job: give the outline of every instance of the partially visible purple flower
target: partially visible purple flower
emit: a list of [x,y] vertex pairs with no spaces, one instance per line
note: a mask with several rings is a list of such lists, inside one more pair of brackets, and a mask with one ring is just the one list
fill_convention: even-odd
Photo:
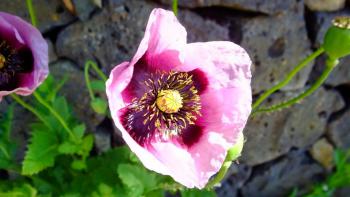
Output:
[[49,71],[48,66],[48,46],[45,40],[37,29],[17,16],[2,12],[0,12],[0,102],[2,97],[12,93],[15,93],[19,95],[29,95],[40,85],[47,76]]

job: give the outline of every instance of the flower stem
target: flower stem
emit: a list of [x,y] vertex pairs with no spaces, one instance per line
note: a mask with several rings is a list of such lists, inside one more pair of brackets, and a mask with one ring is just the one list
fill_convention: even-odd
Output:
[[34,9],[33,5],[32,0],[26,0],[26,2],[29,13],[31,20],[32,25],[36,27],[37,27],[37,20]]
[[107,80],[107,76],[99,69],[96,63],[90,60],[86,61],[84,69],[84,74],[87,87],[91,100],[94,100],[95,98],[91,85],[90,77],[89,72],[90,67],[92,67],[103,81],[105,81]]
[[26,103],[18,96],[14,94],[11,94],[11,97],[18,103],[23,107],[34,114],[37,118],[43,122],[48,128],[52,129],[51,125],[46,120],[37,110],[30,105]]
[[297,73],[302,69],[311,61],[317,57],[324,52],[324,49],[322,47],[320,48],[310,55],[301,62],[287,75],[285,79],[274,86],[265,92],[254,102],[252,107],[253,112],[255,112],[261,103],[269,96],[273,93],[280,89],[288,84]]
[[90,60],[88,60],[87,62],[86,60],[85,67],[89,67],[91,66],[96,72],[103,81],[107,81],[107,77],[97,65],[94,61]]
[[172,9],[176,17],[178,14],[178,0],[173,0],[172,5]]
[[243,150],[244,138],[243,133],[241,132],[238,137],[236,143],[233,147],[228,150],[226,157],[219,171],[215,176],[214,178],[210,180],[208,184],[207,183],[206,188],[211,189],[216,185],[222,181],[226,175],[232,163],[232,161],[236,160],[241,154],[242,148]]
[[331,72],[336,65],[338,64],[338,60],[334,60],[336,61],[327,61],[326,67],[322,74],[321,75],[311,87],[299,95],[289,100],[282,102],[282,103],[265,108],[258,109],[253,113],[266,112],[270,112],[278,110],[283,108],[288,107],[296,103],[302,99],[310,95],[311,94],[321,86],[328,77]]
[[72,131],[68,126],[62,117],[58,114],[56,110],[49,105],[37,92],[34,92],[33,94],[35,98],[36,98],[38,102],[48,109],[55,117],[60,123],[67,132],[72,138],[75,141],[77,141],[76,137],[73,133]]

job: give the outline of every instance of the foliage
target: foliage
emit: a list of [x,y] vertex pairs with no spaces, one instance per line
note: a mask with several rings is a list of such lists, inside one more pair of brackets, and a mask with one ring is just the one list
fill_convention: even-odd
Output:
[[[82,197],[86,196],[99,197],[111,196],[140,197],[161,197],[165,195],[165,190],[174,192],[182,187],[173,181],[170,177],[160,175],[145,169],[134,154],[125,146],[111,149],[103,154],[92,156],[90,153],[93,147],[94,140],[93,135],[86,132],[86,126],[75,118],[71,107],[63,96],[59,96],[58,92],[65,82],[65,79],[57,83],[50,75],[35,93],[35,98],[43,98],[30,102],[43,120],[33,122],[30,126],[30,138],[21,168],[19,163],[14,161],[16,151],[16,147],[11,139],[11,127],[14,114],[14,105],[10,106],[5,114],[0,117],[0,168],[16,174],[16,180],[0,180],[0,197],[5,196],[27,197],[46,196]],[[195,190],[188,190],[181,192],[182,197],[215,196],[215,192]],[[105,87],[100,81],[96,81],[92,83],[93,90],[100,90]],[[46,105],[47,103],[66,124],[66,128]]]
[[[303,196],[306,197],[329,197],[333,196],[334,192],[338,189],[345,187],[349,187],[350,185],[350,150],[347,151],[347,152],[340,150],[336,151],[334,156],[335,166],[335,171],[327,177],[327,178],[324,182],[316,184],[313,188],[311,192]],[[298,192],[296,188],[289,197],[294,197],[298,196]]]

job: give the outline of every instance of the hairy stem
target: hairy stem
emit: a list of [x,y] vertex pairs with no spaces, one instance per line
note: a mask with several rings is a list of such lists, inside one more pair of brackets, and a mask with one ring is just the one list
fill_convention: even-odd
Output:
[[270,112],[278,110],[283,108],[288,107],[294,104],[313,93],[315,91],[321,86],[328,77],[331,72],[336,65],[337,65],[338,61],[337,60],[335,61],[327,61],[327,64],[325,69],[321,75],[312,86],[305,91],[299,95],[289,100],[282,102],[282,103],[265,108],[257,109],[254,113],[266,112]]
[[11,94],[11,97],[18,103],[23,107],[32,113],[40,120],[49,128],[52,129],[52,128],[49,122],[47,121],[46,120],[35,108],[28,104],[24,101],[18,96],[14,94]]
[[98,67],[96,63],[90,60],[86,61],[84,69],[84,75],[86,84],[91,100],[94,100],[95,98],[95,96],[91,86],[91,84],[89,72],[90,67],[92,67],[103,81],[107,81],[107,77]]
[[301,62],[289,73],[288,74],[285,79],[280,82],[265,92],[254,102],[252,107],[253,112],[255,112],[261,103],[266,99],[273,93],[280,89],[288,84],[297,73],[302,69],[311,61],[317,57],[324,52],[324,49],[322,47],[320,48],[310,55]]
[[55,117],[60,123],[67,132],[72,138],[72,139],[76,141],[77,140],[75,135],[74,135],[72,131],[68,126],[64,120],[61,116],[62,115],[58,114],[56,110],[51,106],[36,92],[33,93],[33,94],[35,98],[36,98],[38,102],[48,109]]
[[172,5],[172,9],[176,17],[178,14],[178,0],[173,0]]
[[37,20],[34,9],[33,5],[32,0],[26,0],[26,2],[29,13],[31,20],[32,25],[36,27],[37,27]]

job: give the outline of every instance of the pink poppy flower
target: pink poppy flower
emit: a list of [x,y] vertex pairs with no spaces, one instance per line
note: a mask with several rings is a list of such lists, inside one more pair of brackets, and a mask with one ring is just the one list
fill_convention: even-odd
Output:
[[14,93],[21,95],[29,95],[38,87],[47,76],[49,71],[48,68],[48,47],[46,42],[39,31],[34,27],[20,18],[4,12],[0,12],[0,102],[2,97],[9,94]]
[[107,82],[107,95],[112,116],[117,127],[121,132],[123,138],[132,151],[137,155],[145,167],[162,174],[169,175],[176,181],[190,188],[203,188],[211,176],[218,172],[225,158],[228,149],[236,143],[241,135],[251,110],[251,102],[252,98],[250,85],[251,77],[250,67],[251,61],[246,51],[239,46],[231,42],[223,41],[186,44],[186,30],[178,21],[172,12],[161,9],[154,9],[151,14],[146,29],[145,34],[135,55],[130,62],[124,62],[118,65],[113,69]]

